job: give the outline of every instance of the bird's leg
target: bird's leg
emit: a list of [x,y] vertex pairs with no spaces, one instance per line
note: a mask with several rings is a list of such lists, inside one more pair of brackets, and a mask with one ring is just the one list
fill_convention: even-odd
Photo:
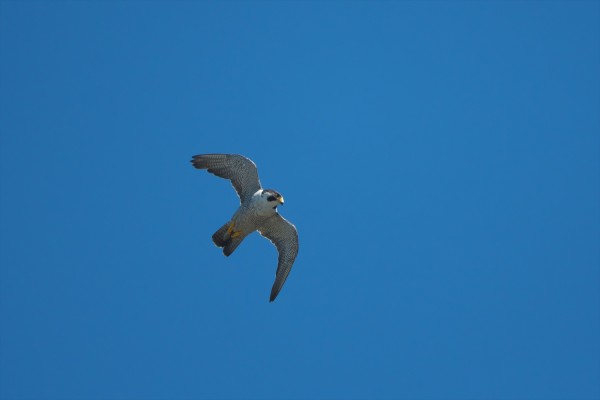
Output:
[[227,234],[230,235],[234,232],[234,225],[236,225],[232,222],[229,226],[227,230]]
[[242,231],[236,231],[235,228],[235,224],[232,222],[228,228],[227,231],[231,238],[235,238],[241,235],[242,233]]

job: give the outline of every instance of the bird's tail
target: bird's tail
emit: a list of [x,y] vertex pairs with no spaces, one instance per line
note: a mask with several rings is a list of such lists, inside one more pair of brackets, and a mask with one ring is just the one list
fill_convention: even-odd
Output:
[[223,248],[223,252],[225,256],[231,255],[234,251],[244,239],[246,235],[245,234],[235,235],[232,236],[230,228],[232,224],[231,220],[230,222],[226,223],[213,234],[212,239],[217,247]]
[[212,235],[212,239],[216,246],[219,247],[225,247],[231,239],[228,232],[227,232],[231,222],[229,222],[225,224],[220,228]]

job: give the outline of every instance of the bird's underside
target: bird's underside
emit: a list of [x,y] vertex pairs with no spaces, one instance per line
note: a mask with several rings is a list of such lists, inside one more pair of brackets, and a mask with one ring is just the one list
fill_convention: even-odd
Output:
[[193,166],[198,169],[204,169],[217,176],[230,180],[240,199],[240,206],[232,218],[213,234],[212,239],[216,246],[223,248],[224,256],[230,256],[244,239],[248,235],[256,230],[275,245],[279,254],[275,281],[271,291],[270,301],[274,301],[282,288],[290,272],[298,252],[298,237],[296,227],[279,215],[277,211],[277,206],[283,203],[283,196],[271,189],[262,189],[255,164],[249,159],[241,155],[229,154],[206,154],[193,156],[192,161]]

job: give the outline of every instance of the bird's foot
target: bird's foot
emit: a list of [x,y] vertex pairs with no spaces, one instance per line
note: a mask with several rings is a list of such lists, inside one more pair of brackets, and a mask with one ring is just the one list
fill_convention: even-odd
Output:
[[227,230],[227,234],[230,235],[234,232],[234,225],[236,224],[232,223],[231,223],[228,228]]
[[235,228],[235,224],[233,223],[231,223],[227,230],[227,233],[231,238],[235,238],[241,235],[242,233],[242,231],[236,231]]

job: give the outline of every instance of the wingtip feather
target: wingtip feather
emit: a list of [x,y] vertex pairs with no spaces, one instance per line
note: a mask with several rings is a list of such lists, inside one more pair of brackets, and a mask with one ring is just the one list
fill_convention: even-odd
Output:
[[194,155],[190,161],[190,162],[195,168],[199,169],[203,169],[207,168],[207,161],[202,159],[202,155]]
[[275,286],[271,291],[270,298],[269,302],[273,302],[277,297],[279,293],[280,290],[276,290]]

